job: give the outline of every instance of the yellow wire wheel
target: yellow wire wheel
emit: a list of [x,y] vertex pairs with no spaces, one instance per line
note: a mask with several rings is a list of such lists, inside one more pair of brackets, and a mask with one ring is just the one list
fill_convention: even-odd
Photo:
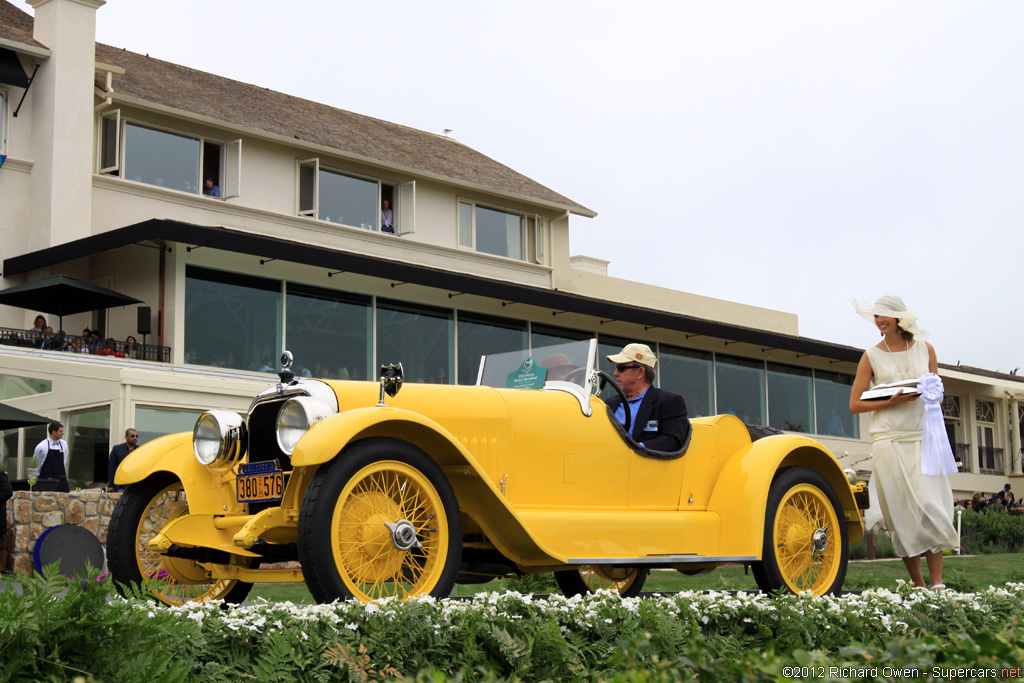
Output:
[[108,561],[115,584],[141,584],[145,579],[157,582],[151,594],[158,600],[169,605],[179,605],[189,602],[222,599],[228,602],[242,602],[253,584],[236,580],[220,580],[211,578],[206,570],[194,560],[166,557],[149,548],[149,543],[168,523],[188,513],[188,505],[182,483],[173,477],[158,475],[138,484],[131,485],[122,495],[115,509],[108,534]]
[[353,598],[369,603],[388,597],[405,598],[421,594],[443,597],[451,592],[461,556],[461,520],[454,494],[438,465],[420,449],[396,439],[368,439],[343,452],[338,459],[317,473],[307,490],[300,513],[299,532],[300,559],[309,589],[319,602]]
[[650,569],[637,567],[622,567],[607,565],[585,565],[572,570],[555,572],[555,579],[564,595],[569,596],[589,594],[604,589],[611,590],[624,597],[634,597],[640,594]]
[[839,591],[845,578],[848,556],[848,533],[838,498],[828,481],[817,471],[804,467],[791,467],[778,471],[769,492],[765,521],[765,536],[761,562],[754,563],[754,575],[760,588],[766,592],[783,591],[821,595]]

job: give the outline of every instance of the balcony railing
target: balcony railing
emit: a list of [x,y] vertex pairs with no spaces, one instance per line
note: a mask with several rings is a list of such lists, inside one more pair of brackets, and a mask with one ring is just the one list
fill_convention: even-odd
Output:
[[103,339],[55,333],[47,334],[32,330],[28,331],[9,328],[0,328],[0,344],[4,345],[53,351],[87,354],[104,357],[125,358],[169,363],[171,348],[164,346],[117,341],[111,338]]
[[958,472],[969,472],[969,464],[970,448],[969,444],[953,442],[951,445],[955,460],[957,461]]
[[1001,475],[1005,474],[1004,459],[1003,460],[1004,449],[1000,448],[986,447],[978,446],[979,468],[979,473],[984,474],[994,474]]

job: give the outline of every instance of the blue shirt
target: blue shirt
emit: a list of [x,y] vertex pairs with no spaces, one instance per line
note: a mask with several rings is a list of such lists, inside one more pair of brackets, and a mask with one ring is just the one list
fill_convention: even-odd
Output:
[[[628,400],[628,403],[631,415],[631,428],[635,426],[638,411],[643,399],[651,386],[648,386],[639,396]],[[624,404],[620,403],[615,410],[615,417],[621,424],[625,425],[625,408]]]

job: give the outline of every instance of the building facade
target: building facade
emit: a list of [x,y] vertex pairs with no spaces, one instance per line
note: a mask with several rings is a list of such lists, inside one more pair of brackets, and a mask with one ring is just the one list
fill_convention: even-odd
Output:
[[[611,278],[605,261],[569,254],[569,216],[594,217],[596,212],[447,137],[363,116],[94,42],[103,0],[29,0],[31,14],[0,0],[0,206],[1,289],[61,273],[129,295],[144,303],[63,317],[62,350],[22,343],[38,311],[0,305],[0,324],[11,343],[0,345],[0,401],[65,422],[72,451],[69,476],[82,487],[106,479],[106,455],[127,427],[137,428],[143,441],[191,428],[197,415],[208,406],[245,411],[253,395],[269,384],[282,348],[292,350],[300,372],[319,377],[371,379],[380,363],[402,361],[409,381],[473,384],[481,355],[597,336],[604,355],[631,341],[647,341],[660,356],[658,384],[684,395],[692,415],[732,412],[747,422],[812,434],[851,468],[870,469],[868,418],[849,414],[847,398],[861,350],[800,336],[795,315]],[[1018,377],[944,365],[947,425],[964,466],[952,479],[958,495],[1000,489],[1008,476],[1019,475],[1024,386]],[[42,426],[5,431],[2,457],[14,479],[23,475],[31,450],[45,435]],[[82,328],[101,329],[102,345],[75,338]],[[144,352],[123,345],[128,335],[147,345]]]

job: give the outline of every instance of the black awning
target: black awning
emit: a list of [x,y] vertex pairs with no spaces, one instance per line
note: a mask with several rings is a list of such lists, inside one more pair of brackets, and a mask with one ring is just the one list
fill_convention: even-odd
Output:
[[150,240],[208,248],[324,268],[469,294],[561,311],[722,339],[731,342],[740,342],[835,360],[856,363],[864,352],[860,349],[802,337],[777,333],[621,303],[592,298],[557,290],[545,289],[376,257],[217,227],[203,226],[166,219],[152,219],[143,222],[38,251],[4,259],[3,276],[11,276]]
[[29,77],[23,68],[16,52],[6,48],[0,48],[0,83],[22,88],[28,88],[30,81]]

